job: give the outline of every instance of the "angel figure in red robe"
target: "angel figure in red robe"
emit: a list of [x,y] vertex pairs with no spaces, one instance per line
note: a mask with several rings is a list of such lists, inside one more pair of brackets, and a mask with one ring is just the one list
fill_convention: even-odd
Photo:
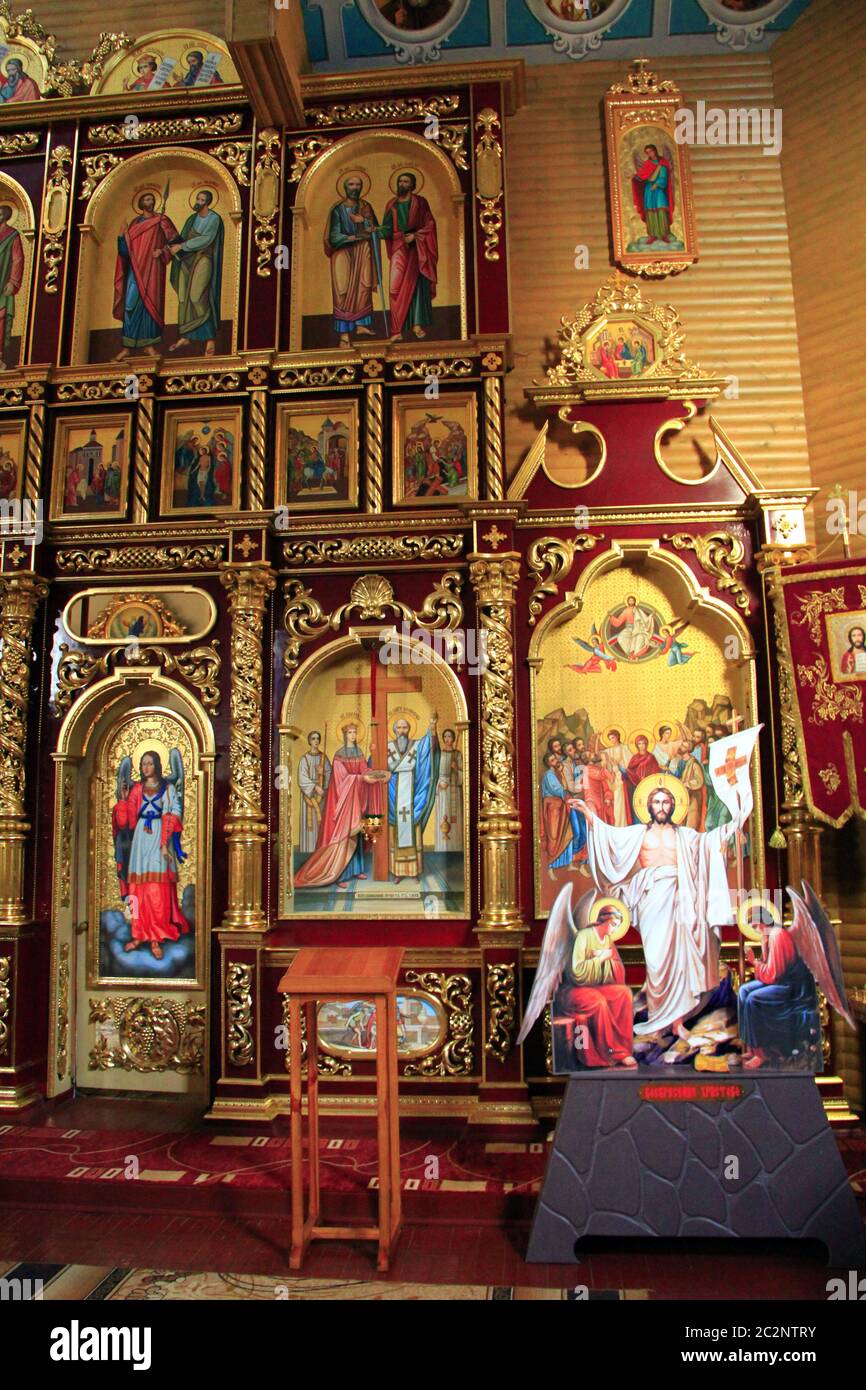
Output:
[[174,941],[190,931],[190,924],[181,911],[178,900],[178,867],[187,856],[181,848],[184,795],[184,767],[179,749],[172,748],[169,755],[170,771],[164,774],[160,754],[154,751],[144,752],[139,761],[139,780],[132,781],[132,759],[127,756],[121,760],[117,777],[117,797],[112,816],[115,856],[121,895],[128,912],[130,923],[130,939],[123,947],[128,952],[147,946],[157,961],[163,957],[162,941]]
[[[594,888],[583,895],[577,904],[577,924],[571,913],[571,884],[562,889],[551,909],[542,944],[538,968],[517,1043],[521,1044],[546,1005],[553,1000],[554,1069],[575,1071],[578,1063],[587,1068],[636,1067],[632,1051],[633,1029],[632,990],[626,985],[624,967],[614,942],[628,930],[629,914],[625,903],[613,898],[599,898]],[[557,1044],[559,1031],[565,1031],[570,1050],[561,1067]]]

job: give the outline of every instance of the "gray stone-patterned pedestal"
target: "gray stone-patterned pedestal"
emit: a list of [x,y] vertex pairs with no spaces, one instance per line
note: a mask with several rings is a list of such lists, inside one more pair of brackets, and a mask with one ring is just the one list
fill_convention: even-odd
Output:
[[[673,1078],[643,1066],[636,1071],[586,1073],[569,1081],[532,1227],[527,1258],[531,1262],[576,1263],[575,1243],[584,1236],[691,1238],[723,1237],[810,1238],[824,1242],[833,1266],[855,1268],[866,1263],[866,1239],[851,1187],[813,1077],[784,1074],[736,1077],[694,1073]],[[732,1082],[743,1093],[733,1100],[663,1100],[640,1096],[643,1088],[703,1087]]]

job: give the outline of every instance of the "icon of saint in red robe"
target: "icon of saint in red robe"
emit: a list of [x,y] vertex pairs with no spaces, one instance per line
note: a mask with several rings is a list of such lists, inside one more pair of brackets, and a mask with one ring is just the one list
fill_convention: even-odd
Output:
[[132,782],[132,759],[122,758],[117,777],[117,798],[112,815],[112,829],[121,897],[128,909],[130,921],[130,940],[123,946],[126,952],[149,946],[155,959],[163,958],[162,941],[175,941],[190,931],[190,924],[181,911],[178,900],[178,868],[186,857],[182,849],[184,768],[179,750],[174,748],[170,752],[171,773],[164,775],[160,754],[154,751],[145,752],[139,762],[139,780]]
[[436,222],[427,199],[416,193],[417,177],[412,171],[399,174],[397,182],[397,196],[387,204],[380,234],[387,243],[390,257],[390,323],[392,336],[398,340],[408,326],[417,338],[424,338],[433,321],[433,303],[436,293],[438,269],[438,238]]
[[118,360],[129,356],[130,352],[138,350],[153,356],[165,330],[165,298],[166,266],[171,259],[170,243],[178,238],[179,233],[171,219],[164,212],[157,212],[155,193],[143,192],[137,200],[138,215],[128,224],[122,224],[118,238],[113,314],[122,324],[122,350],[118,355]]
[[335,884],[340,888],[347,887],[351,879],[366,879],[362,822],[365,815],[380,815],[382,802],[378,782],[388,781],[388,772],[373,772],[357,741],[358,731],[356,725],[347,725],[341,730],[345,743],[333,756],[331,777],[324,804],[316,849],[294,875],[294,888],[322,887]]

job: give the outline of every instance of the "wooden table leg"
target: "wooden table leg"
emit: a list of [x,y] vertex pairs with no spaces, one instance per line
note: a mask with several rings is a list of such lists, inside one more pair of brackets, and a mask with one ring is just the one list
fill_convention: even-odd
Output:
[[390,1014],[387,996],[375,996],[377,1037],[376,1060],[378,1171],[379,1185],[379,1243],[377,1267],[382,1273],[389,1268],[391,1213],[391,1153],[389,1079],[388,1063]]
[[304,1253],[303,1166],[301,1024],[301,1007],[298,999],[290,995],[289,1002],[290,1089],[291,1142],[291,1184],[292,1240],[290,1258],[290,1269],[300,1269]]
[[320,1213],[319,1132],[318,1099],[317,1033],[317,1001],[310,1001],[305,1004],[307,1019],[307,1079],[309,1190],[309,1224],[312,1229],[318,1222]]
[[389,1013],[388,1041],[389,1045],[389,1075],[388,1079],[389,1093],[391,1160],[392,1186],[390,1232],[390,1243],[393,1250],[394,1240],[401,1223],[401,1188],[398,1061],[397,1022],[397,1004],[396,995],[390,995],[388,999]]

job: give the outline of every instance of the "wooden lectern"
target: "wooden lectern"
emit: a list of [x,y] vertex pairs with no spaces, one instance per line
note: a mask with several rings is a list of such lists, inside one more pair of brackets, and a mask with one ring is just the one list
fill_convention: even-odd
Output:
[[[377,1268],[386,1272],[401,1224],[396,988],[404,948],[301,948],[277,988],[289,997],[289,1031],[291,1110],[292,1231],[290,1268],[299,1269],[311,1239],[376,1239],[379,1243]],[[320,1225],[318,1126],[317,1002],[336,999],[371,1000],[376,1007],[376,1080],[379,1188],[379,1218],[377,1227]],[[309,1209],[305,1220],[303,1185],[302,1070],[301,1007],[306,1011],[309,1184]]]

